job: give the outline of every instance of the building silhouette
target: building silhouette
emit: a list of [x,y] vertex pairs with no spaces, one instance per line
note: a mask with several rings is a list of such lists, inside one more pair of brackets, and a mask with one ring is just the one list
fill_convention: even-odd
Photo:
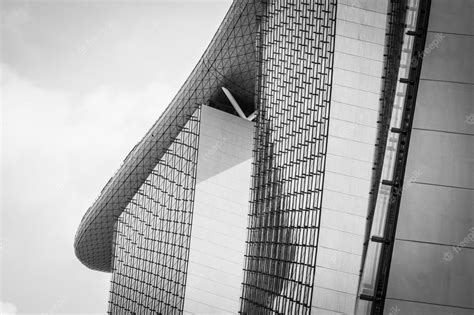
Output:
[[90,269],[112,273],[108,313],[163,314],[185,313],[386,314],[472,314],[474,307],[473,291],[474,229],[473,201],[474,111],[472,104],[474,74],[472,61],[474,28],[471,16],[474,6],[471,0],[297,0],[235,0],[202,58],[167,109],[125,159],[81,221],[74,244],[77,257]]

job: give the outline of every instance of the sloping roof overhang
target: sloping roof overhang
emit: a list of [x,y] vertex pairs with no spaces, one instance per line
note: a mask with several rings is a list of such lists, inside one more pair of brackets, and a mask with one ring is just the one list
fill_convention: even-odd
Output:
[[114,226],[125,208],[198,106],[204,104],[232,113],[234,110],[227,100],[220,87],[225,86],[238,98],[240,104],[245,104],[244,111],[248,116],[254,111],[255,85],[257,74],[257,53],[256,44],[259,21],[258,17],[262,4],[257,0],[235,0],[210,44],[187,80],[165,111],[143,138],[128,155],[119,169],[105,186],[97,199],[83,217],[76,234],[74,245],[76,255],[82,263],[91,269],[108,272],[112,271]]

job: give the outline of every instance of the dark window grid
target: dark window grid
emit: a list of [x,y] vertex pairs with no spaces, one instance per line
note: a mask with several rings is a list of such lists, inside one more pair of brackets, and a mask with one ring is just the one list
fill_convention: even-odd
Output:
[[[193,169],[185,164],[196,163],[197,153],[193,150],[188,150],[183,143],[191,143],[183,138],[173,149],[172,154],[165,153],[165,160],[169,163],[170,167],[159,163],[155,169],[157,173],[152,173],[127,208],[125,212],[118,222],[116,248],[117,266],[114,271],[129,275],[127,279],[121,278],[124,283],[123,288],[127,288],[131,297],[127,302],[127,310],[141,311],[160,310],[160,312],[175,312],[182,309],[183,301],[178,296],[184,297],[184,286],[181,282],[185,277],[177,275],[185,273],[187,260],[184,249],[189,249],[181,245],[183,238],[189,238],[190,224],[192,207],[191,203],[193,198],[189,189],[183,189],[185,181],[189,182],[195,179],[195,174],[186,173]],[[122,251],[123,257],[117,258],[117,251]],[[166,174],[167,181],[156,174]],[[154,263],[153,259],[157,259],[164,264]],[[149,292],[155,292],[152,300]],[[195,158],[193,162],[191,158],[185,158],[191,155]],[[160,298],[160,304],[156,303],[156,298]],[[118,305],[115,297],[113,306]],[[185,157],[180,161],[172,160]],[[178,263],[181,259],[185,263]],[[178,168],[185,171],[176,171]],[[119,289],[114,283],[113,287]],[[197,138],[195,142],[197,148]]]
[[[249,247],[258,247],[257,253],[267,256],[275,250],[275,245],[268,245],[266,241],[274,239],[279,232],[273,231],[274,227],[267,228],[269,220],[264,216],[281,216],[278,211],[270,210],[279,206],[287,211],[289,204],[292,210],[300,208],[319,211],[323,167],[325,158],[321,156],[319,147],[325,148],[324,137],[326,136],[327,112],[321,109],[329,105],[327,89],[331,88],[326,80],[327,55],[321,54],[323,47],[312,54],[302,54],[298,53],[312,44],[303,37],[311,32],[300,32],[291,39],[291,32],[299,26],[305,25],[304,19],[297,16],[283,16],[282,12],[304,12],[296,3],[289,3],[272,15],[262,17],[263,40],[269,32],[264,31],[270,18],[275,17],[274,26],[269,27],[274,36],[269,36],[271,42],[262,47],[269,50],[263,53],[263,73],[268,73],[270,77],[261,79],[268,87],[267,92],[259,91],[260,102],[269,104],[268,108],[260,107],[260,117],[265,118],[257,121],[254,173],[251,210],[249,218],[249,234],[248,238],[252,245],[248,245],[248,251],[255,251]],[[309,233],[300,230],[309,229],[306,223],[310,215],[305,216],[303,212],[291,213],[289,220],[296,220],[298,229],[289,229],[302,244],[316,244],[317,240],[314,233]],[[251,281],[248,272],[244,274],[243,305],[250,300],[245,296],[253,296],[257,301],[265,298],[269,294],[247,290],[246,286]],[[279,296],[275,301],[280,310],[299,310],[301,303]],[[308,155],[316,159],[317,169],[309,176],[308,165],[304,167],[293,162],[303,163]],[[250,263],[261,269],[273,270],[267,260],[252,262],[247,254],[246,267]],[[302,266],[296,265],[290,268],[289,278],[301,279]],[[291,72],[292,67],[299,65],[308,68],[310,64],[317,69],[312,71],[312,78],[303,74],[307,69]],[[324,10],[318,7],[310,14],[318,13],[321,18],[316,23],[324,21],[334,10]],[[303,296],[303,300],[308,307],[310,294],[302,288],[291,291]],[[319,55],[320,62],[303,62],[294,57],[307,56],[314,58]],[[261,306],[252,310],[275,310],[264,303],[254,302],[248,304]],[[302,250],[296,250],[297,259],[306,261],[309,254]],[[266,282],[261,276],[256,275],[255,287]],[[271,148],[278,154],[283,152],[281,161],[274,159]],[[314,86],[312,93],[304,92],[301,86]],[[311,152],[308,147],[322,141],[321,145]],[[323,37],[318,43],[333,45],[333,41],[329,42]],[[297,112],[297,107],[302,107],[309,102],[312,106]],[[292,165],[287,168],[277,168],[279,163]],[[314,181],[313,189],[305,189],[306,185]],[[276,1],[268,5],[274,7],[281,3]],[[285,39],[290,38],[288,47],[284,46]],[[280,58],[286,58],[285,63],[276,61]],[[317,134],[317,142],[312,139],[313,134]],[[274,85],[272,80],[283,83]],[[283,176],[287,181],[277,180]],[[305,80],[316,81],[311,84]],[[310,119],[318,121],[311,124]],[[291,249],[291,245],[282,245]],[[252,229],[261,230],[256,233]],[[332,17],[330,23],[335,23]],[[273,145],[268,145],[270,140]],[[280,226],[280,220],[276,220]]]
[[[122,277],[121,282],[119,283],[113,281],[113,284],[127,289],[133,287],[132,283],[138,283],[148,288],[142,294],[150,298],[156,299],[155,292],[163,289],[160,286],[153,283],[159,283],[157,282],[148,282],[143,279],[134,277],[130,274],[127,274],[131,271],[126,269],[121,272],[116,273]],[[166,281],[170,281],[174,282],[182,290],[184,290],[184,286],[180,283],[174,280],[166,279]],[[127,277],[128,279],[122,279]]]

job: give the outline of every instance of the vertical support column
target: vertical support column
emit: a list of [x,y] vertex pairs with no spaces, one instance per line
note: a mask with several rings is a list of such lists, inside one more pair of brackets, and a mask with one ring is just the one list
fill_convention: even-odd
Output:
[[[376,315],[383,313],[387,289],[395,237],[401,200],[401,189],[396,189],[403,187],[411,132],[421,71],[422,61],[422,57],[418,57],[417,61],[411,63],[408,80],[404,81],[409,85],[407,85],[405,102],[402,117],[402,121],[399,134],[396,160],[392,179],[383,183],[391,186],[390,198],[391,202],[388,207],[385,223],[383,239],[387,241],[382,245],[379,260],[375,285],[374,299],[372,305],[371,314]],[[420,0],[417,20],[417,24],[413,46],[413,56],[423,56],[425,45],[431,1],[429,0]]]

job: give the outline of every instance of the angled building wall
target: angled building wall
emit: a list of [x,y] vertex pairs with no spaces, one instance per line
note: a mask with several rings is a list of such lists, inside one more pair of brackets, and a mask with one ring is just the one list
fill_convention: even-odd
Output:
[[474,49],[472,20],[468,12],[472,11],[472,1],[429,1],[409,1],[407,24],[404,51],[408,55],[402,57],[394,116],[384,163],[383,181],[379,191],[368,253],[362,277],[358,314],[471,314],[473,310],[472,299],[474,284],[471,265],[474,260],[471,243],[474,238],[472,229],[474,216],[472,206],[474,200],[472,176],[473,134],[469,118],[474,110],[472,104],[473,87],[471,55]]
[[[467,267],[472,260],[473,217],[472,142],[474,114],[472,107],[472,22],[468,19],[471,2],[464,0],[450,2],[422,0],[373,0],[277,1],[235,0],[201,60],[168,108],[127,158],[80,223],[75,242],[76,255],[88,268],[113,272],[109,309],[110,313],[221,313],[382,314],[433,312],[461,314],[472,311],[473,278]],[[257,110],[255,123],[244,119]],[[221,88],[226,87],[235,98],[232,102]]]
[[234,314],[239,311],[244,258],[249,197],[254,124],[236,116],[206,106],[202,108],[197,173],[197,180],[194,206],[189,263],[187,275],[184,314]]
[[367,1],[338,1],[337,10],[333,86],[329,124],[328,143],[317,258],[312,309],[313,314],[350,314],[354,312],[357,295],[362,252],[373,172],[376,163],[375,155],[378,133],[378,123],[381,119],[381,92],[384,63],[385,43],[387,19],[387,1],[371,0]]
[[474,48],[474,23],[472,19],[474,2],[466,0],[445,1],[432,0],[421,72],[405,173],[405,185],[402,194],[385,307],[386,315],[392,309],[398,309],[404,314],[472,314],[474,310],[474,277],[472,271],[474,260],[474,118],[474,71],[472,59]]

